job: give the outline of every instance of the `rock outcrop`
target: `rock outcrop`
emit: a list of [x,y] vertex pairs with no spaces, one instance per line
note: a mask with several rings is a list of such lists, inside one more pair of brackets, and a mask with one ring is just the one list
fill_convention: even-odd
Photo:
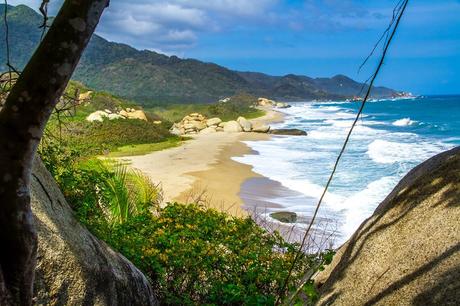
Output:
[[233,133],[242,132],[243,130],[242,126],[236,121],[229,121],[225,123],[223,127],[225,132]]
[[39,237],[38,258],[35,285],[35,293],[36,305],[154,305],[158,304],[153,292],[145,276],[131,263],[120,254],[114,251],[103,242],[96,238],[74,218],[73,213],[50,174],[38,159],[34,164],[32,183],[32,207],[35,217]]
[[136,110],[131,108],[127,108],[119,111],[120,112],[115,113],[107,109],[105,110],[99,110],[92,113],[86,117],[86,120],[90,122],[103,122],[106,118],[110,120],[129,119],[135,119],[139,120],[148,121],[147,117],[144,111],[140,110]]
[[269,132],[271,127],[269,125],[258,122],[257,122],[253,124],[252,129],[253,132],[262,133],[267,133]]
[[315,279],[322,295],[317,305],[460,305],[460,146],[432,158],[410,171],[383,202],[378,207],[371,218],[365,221],[345,245],[341,248],[330,266]]
[[244,132],[251,132],[252,130],[252,123],[248,120],[245,118],[240,116],[237,120],[238,124],[240,125]]
[[174,124],[170,129],[170,133],[180,136],[182,135],[207,134],[218,132],[238,133],[239,132],[255,132],[266,133],[270,130],[270,126],[259,123],[252,124],[252,122],[241,116],[236,120],[232,120],[224,123],[220,118],[213,118],[207,119],[204,115],[197,113],[193,113],[186,116],[179,122]]
[[270,134],[279,135],[300,136],[306,136],[307,134],[308,133],[304,131],[299,129],[274,129],[269,131]]
[[289,108],[292,106],[284,102],[276,102],[276,101],[265,98],[259,98],[258,101],[258,105],[261,106],[266,107],[268,106],[278,108]]

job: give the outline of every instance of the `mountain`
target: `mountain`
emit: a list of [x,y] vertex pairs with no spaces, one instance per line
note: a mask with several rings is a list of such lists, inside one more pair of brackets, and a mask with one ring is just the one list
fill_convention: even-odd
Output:
[[[300,75],[272,76],[261,73],[233,71],[221,66],[192,59],[182,59],[175,56],[169,56],[146,50],[141,51],[127,45],[108,41],[98,35],[94,35],[82,58],[73,78],[96,90],[109,92],[124,98],[131,99],[145,105],[157,103],[190,103],[213,102],[221,98],[233,95],[239,92],[245,92],[256,95],[281,100],[343,99],[358,95],[363,85],[341,74],[331,78],[312,78]],[[36,11],[24,5],[8,6],[9,43],[11,64],[18,69],[22,69],[32,54],[40,39],[42,18]],[[373,91],[374,98],[394,96],[398,91],[382,87],[376,87]],[[0,71],[6,71],[6,43],[1,43],[0,48]],[[0,40],[5,42],[5,27],[2,21],[0,28]],[[6,7],[0,4],[0,13]]]

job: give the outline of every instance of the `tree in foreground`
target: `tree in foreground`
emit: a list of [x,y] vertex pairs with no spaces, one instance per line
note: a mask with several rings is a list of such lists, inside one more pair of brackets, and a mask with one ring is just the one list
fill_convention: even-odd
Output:
[[30,203],[30,183],[33,160],[45,126],[55,106],[67,85],[76,66],[95,29],[104,10],[109,5],[109,0],[66,0],[46,35],[10,92],[0,113],[0,243],[1,247],[0,258],[0,305],[32,305],[34,275],[36,259],[37,239]]

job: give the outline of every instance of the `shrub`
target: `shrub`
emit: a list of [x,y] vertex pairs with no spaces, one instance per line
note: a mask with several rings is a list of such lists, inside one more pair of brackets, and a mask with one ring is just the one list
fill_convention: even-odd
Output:
[[[288,243],[276,232],[272,234],[257,225],[252,219],[235,217],[200,205],[171,203],[162,208],[157,205],[161,198],[157,188],[143,174],[128,171],[125,166],[83,158],[80,151],[53,143],[39,147],[45,164],[55,177],[68,201],[76,212],[77,217],[98,237],[106,242],[133,262],[151,281],[164,305],[273,305],[281,289],[297,250],[297,245]],[[297,284],[309,268],[317,266],[322,257],[301,254],[292,274],[291,283]],[[310,281],[304,291],[306,297],[316,298]]]
[[[273,305],[285,279],[296,250],[295,245],[285,242],[279,234],[269,234],[249,218],[239,218],[194,204],[187,205],[171,203],[154,214],[143,214],[113,228],[105,240],[129,259],[153,280],[164,304],[177,305],[209,304],[230,305]],[[297,281],[313,262],[313,257],[302,255],[294,271],[293,280]]]

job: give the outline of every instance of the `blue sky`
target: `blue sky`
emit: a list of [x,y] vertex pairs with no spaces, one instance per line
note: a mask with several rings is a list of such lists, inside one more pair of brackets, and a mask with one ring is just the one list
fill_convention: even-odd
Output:
[[[396,0],[322,0],[129,0],[111,0],[111,6],[106,12],[97,31],[102,36],[110,40],[129,44],[140,49],[149,49],[168,54],[214,62],[230,68],[245,71],[257,71],[277,75],[292,73],[317,77],[344,74],[358,80],[366,80],[375,62],[370,62],[367,69],[358,74],[358,68],[388,23]],[[379,84],[420,94],[460,93],[460,0],[411,0],[407,12],[383,70],[378,80]],[[24,3],[36,8],[40,0],[17,1],[9,0],[10,4]],[[51,0],[51,11],[56,11],[61,1]]]

